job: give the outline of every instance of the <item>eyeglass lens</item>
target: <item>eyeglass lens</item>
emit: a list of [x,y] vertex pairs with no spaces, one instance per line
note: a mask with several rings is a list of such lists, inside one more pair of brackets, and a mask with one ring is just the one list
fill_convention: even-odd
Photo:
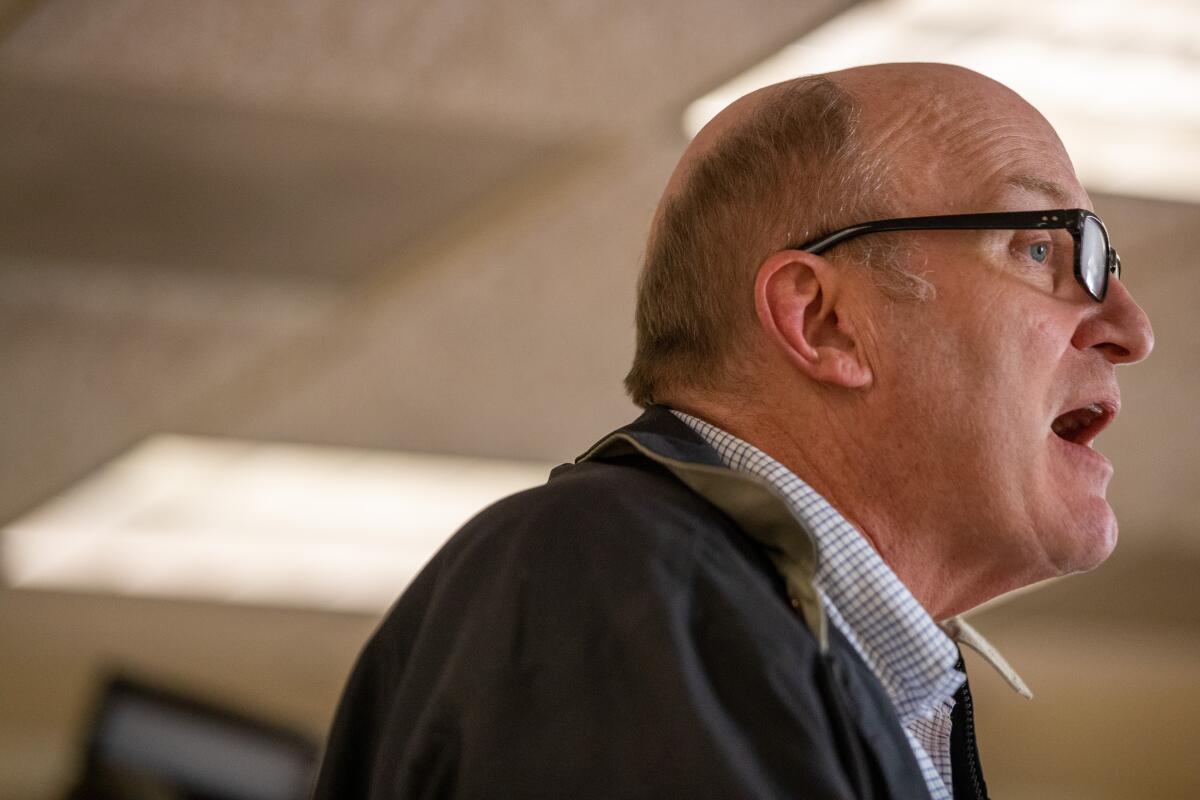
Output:
[[1090,217],[1084,217],[1079,244],[1079,267],[1080,277],[1090,294],[1098,300],[1104,297],[1108,279],[1108,244],[1103,229],[1097,219]]

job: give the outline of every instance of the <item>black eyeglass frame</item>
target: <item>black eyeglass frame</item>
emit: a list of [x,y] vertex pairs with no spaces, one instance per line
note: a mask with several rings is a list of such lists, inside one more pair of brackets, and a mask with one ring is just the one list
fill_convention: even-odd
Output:
[[[1107,230],[1098,216],[1091,211],[1076,208],[1068,209],[981,213],[882,219],[849,226],[825,235],[794,248],[818,255],[839,244],[866,234],[886,232],[932,230],[1011,230],[1066,229],[1074,239],[1074,273],[1077,281],[1096,302],[1102,302],[1106,296],[1110,273],[1120,277],[1121,270],[1120,257],[1111,245]],[[1094,219],[1101,233],[1106,254],[1105,270],[1101,272],[1102,283],[1097,290],[1089,285],[1082,271],[1082,238],[1086,219]]]

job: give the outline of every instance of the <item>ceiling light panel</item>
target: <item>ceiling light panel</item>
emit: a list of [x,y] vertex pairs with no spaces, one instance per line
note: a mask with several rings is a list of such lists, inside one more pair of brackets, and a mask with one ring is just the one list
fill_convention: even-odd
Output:
[[372,612],[384,610],[448,537],[471,516],[501,497],[545,482],[550,465],[518,462],[160,435],[149,440],[2,532],[2,563],[7,584],[24,588],[47,588]]

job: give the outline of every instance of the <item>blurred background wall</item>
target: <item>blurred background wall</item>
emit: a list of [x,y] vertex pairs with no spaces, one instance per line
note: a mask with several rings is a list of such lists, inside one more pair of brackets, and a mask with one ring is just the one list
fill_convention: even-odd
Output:
[[[515,3],[299,0],[0,0],[0,525],[17,525],[153,434],[558,463],[635,414],[619,385],[633,352],[632,307],[640,251],[657,196],[685,143],[680,117],[689,103],[853,5],[843,0],[657,3],[527,0]],[[1124,261],[1127,283],[1154,321],[1159,345],[1150,362],[1122,371],[1125,411],[1100,446],[1117,464],[1110,498],[1123,524],[1118,554],[1092,575],[1046,586],[981,611],[975,619],[1032,686],[1037,699],[1023,702],[975,666],[984,762],[995,796],[1013,798],[1182,798],[1200,795],[1196,756],[1200,693],[1200,550],[1196,544],[1198,345],[1200,206],[1186,199],[1093,192]],[[98,676],[112,667],[130,670],[322,739],[352,660],[384,608],[332,609],[313,604],[153,597],[144,592],[27,584],[0,587],[0,798],[58,798],[73,776]],[[1101,104],[1104,89],[1080,82]]]

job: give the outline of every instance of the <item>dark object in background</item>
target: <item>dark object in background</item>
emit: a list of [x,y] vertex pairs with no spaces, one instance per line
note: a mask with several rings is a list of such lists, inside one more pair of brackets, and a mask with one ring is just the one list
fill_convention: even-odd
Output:
[[76,785],[67,796],[68,800],[304,800],[310,794],[318,750],[315,744],[302,735],[184,695],[148,686],[127,677],[114,677],[105,688],[87,738],[84,766]]

